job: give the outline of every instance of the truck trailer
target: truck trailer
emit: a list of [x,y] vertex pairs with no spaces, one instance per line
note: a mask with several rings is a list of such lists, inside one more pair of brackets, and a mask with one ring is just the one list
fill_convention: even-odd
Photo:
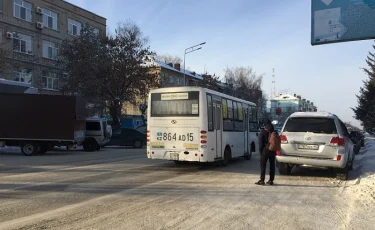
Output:
[[7,146],[17,146],[21,147],[21,151],[24,155],[29,156],[36,154],[44,154],[55,146],[59,146],[82,145],[85,139],[86,124],[86,120],[88,113],[86,107],[86,103],[80,96],[72,96],[37,94],[26,94],[0,93],[0,147]]

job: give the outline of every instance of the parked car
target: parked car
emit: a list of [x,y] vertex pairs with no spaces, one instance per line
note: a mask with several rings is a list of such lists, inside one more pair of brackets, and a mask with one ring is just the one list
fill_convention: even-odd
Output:
[[123,128],[112,132],[112,137],[110,141],[107,145],[124,146],[132,146],[136,148],[140,148],[146,144],[146,134],[139,131],[135,129],[129,128]]
[[146,133],[147,129],[147,125],[145,124],[141,124],[143,125],[140,125],[137,127],[135,129],[143,133]]
[[281,151],[278,152],[276,157],[280,174],[285,175],[291,174],[292,168],[297,165],[304,167],[332,168],[337,172],[337,179],[346,180],[348,173],[352,168],[355,155],[353,149],[353,145],[346,127],[344,123],[334,114],[323,112],[296,112],[289,116],[281,132]]
[[352,131],[351,133],[350,131],[350,136],[352,141],[354,145],[354,151],[357,155],[358,154],[362,146],[363,148],[364,144],[364,138],[361,134],[360,132],[356,131]]

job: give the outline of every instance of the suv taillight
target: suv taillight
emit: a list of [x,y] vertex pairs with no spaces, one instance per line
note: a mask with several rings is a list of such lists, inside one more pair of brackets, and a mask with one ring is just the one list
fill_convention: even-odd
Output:
[[288,143],[288,140],[286,136],[284,135],[280,135],[280,139],[282,144],[284,144]]
[[339,146],[344,146],[345,144],[345,139],[343,138],[337,137],[333,137],[330,142],[330,145]]

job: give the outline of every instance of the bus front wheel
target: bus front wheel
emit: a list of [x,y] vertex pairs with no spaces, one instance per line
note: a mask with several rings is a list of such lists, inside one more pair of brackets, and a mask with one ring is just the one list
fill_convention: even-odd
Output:
[[245,155],[244,158],[247,160],[251,160],[252,154],[252,150],[250,153]]

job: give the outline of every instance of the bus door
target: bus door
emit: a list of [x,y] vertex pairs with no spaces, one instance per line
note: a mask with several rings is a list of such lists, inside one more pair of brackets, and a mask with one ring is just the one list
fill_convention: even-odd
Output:
[[216,135],[216,158],[221,158],[222,156],[222,113],[221,102],[221,98],[213,96],[213,100],[214,118],[214,128]]
[[244,146],[245,144],[244,149],[247,155],[248,154],[250,153],[249,150],[249,146],[248,139],[249,141],[248,134],[249,134],[248,131],[248,108],[246,107],[243,108],[244,118]]

